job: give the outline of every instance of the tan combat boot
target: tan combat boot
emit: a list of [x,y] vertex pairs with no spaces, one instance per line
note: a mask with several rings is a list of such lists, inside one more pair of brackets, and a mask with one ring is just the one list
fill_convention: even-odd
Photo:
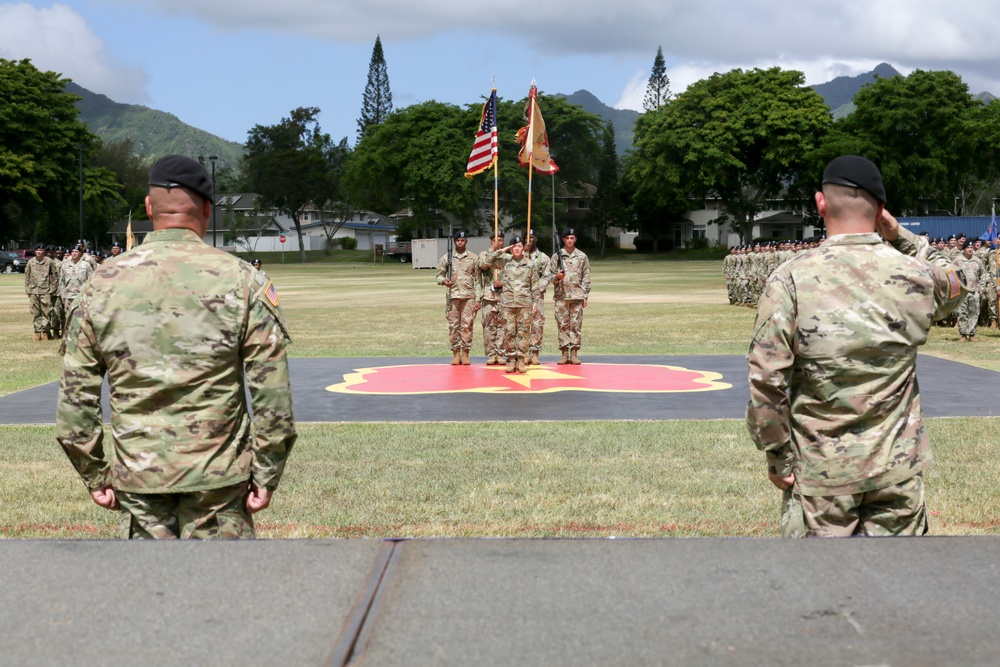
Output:
[[540,362],[539,357],[537,351],[531,353],[530,359],[529,363],[532,365],[540,365]]
[[506,373],[514,373],[518,372],[516,360],[515,358],[509,358],[506,365]]
[[34,340],[37,342],[42,340],[42,334],[39,332],[35,332],[34,336]]
[[453,358],[450,363],[452,365],[461,365],[461,357],[460,350],[456,349],[453,352]]
[[498,360],[496,356],[497,355],[490,354],[488,357],[486,364],[488,366],[493,366],[498,364]]
[[560,359],[557,363],[559,365],[566,365],[570,363],[569,358],[569,349],[562,349],[562,355]]
[[462,349],[461,352],[460,363],[464,365],[472,365],[469,357],[469,353],[468,349]]
[[575,348],[570,351],[570,364],[575,365],[580,365],[581,361],[578,358],[577,353],[577,349]]

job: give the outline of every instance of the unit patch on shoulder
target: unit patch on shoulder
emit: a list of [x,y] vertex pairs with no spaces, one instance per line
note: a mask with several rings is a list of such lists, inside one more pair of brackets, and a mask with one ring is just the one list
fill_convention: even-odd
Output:
[[962,283],[956,271],[948,271],[947,276],[949,283],[949,299],[957,298],[961,293]]
[[272,305],[272,306],[277,307],[279,303],[279,298],[276,289],[273,284],[273,282],[269,282],[264,292],[265,296]]

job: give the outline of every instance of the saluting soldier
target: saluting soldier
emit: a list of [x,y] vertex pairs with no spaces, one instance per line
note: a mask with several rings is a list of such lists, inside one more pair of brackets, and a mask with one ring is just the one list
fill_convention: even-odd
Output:
[[449,326],[449,341],[453,356],[451,365],[470,365],[469,353],[472,343],[475,314],[480,309],[481,286],[478,276],[478,256],[467,251],[467,233],[461,230],[454,233],[454,251],[451,255],[449,265],[449,254],[442,255],[437,267],[437,283],[447,288],[446,318]]
[[525,256],[523,238],[516,234],[508,247],[488,252],[487,259],[492,267],[500,269],[501,273],[498,283],[502,282],[503,289],[501,301],[505,320],[505,348],[507,360],[506,373],[522,373],[526,370],[529,351],[532,313],[536,310],[539,295],[537,270],[533,261]]
[[499,230],[491,241],[491,248],[481,253],[478,258],[479,268],[479,280],[481,295],[480,300],[482,313],[481,317],[483,330],[484,350],[487,357],[487,365],[501,365],[505,356],[504,319],[501,304],[501,297],[503,290],[502,279],[499,278],[499,270],[493,267],[489,255],[491,251],[499,250],[503,245],[504,233]]

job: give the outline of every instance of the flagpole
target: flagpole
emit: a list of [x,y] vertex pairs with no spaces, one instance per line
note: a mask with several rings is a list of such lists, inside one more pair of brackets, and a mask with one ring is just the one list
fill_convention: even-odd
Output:
[[[534,137],[533,132],[529,131],[529,135],[526,142],[531,144],[528,148],[528,171],[529,175],[528,190],[527,215],[525,238],[530,238],[532,207],[532,180],[534,169],[533,155]],[[529,127],[532,126],[534,118],[534,106],[536,102],[535,97],[529,93]]]
[[495,240],[498,236],[499,229],[498,208],[498,160],[494,160],[494,233],[493,237]]

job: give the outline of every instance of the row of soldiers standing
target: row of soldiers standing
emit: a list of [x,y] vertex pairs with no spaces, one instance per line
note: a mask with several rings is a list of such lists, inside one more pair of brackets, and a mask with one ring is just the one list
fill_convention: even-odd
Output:
[[[35,341],[61,338],[69,307],[80,292],[99,262],[95,256],[88,252],[86,244],[81,241],[72,248],[67,258],[61,248],[39,244],[35,248],[35,256],[26,261],[24,277],[25,293],[28,297],[32,316]],[[114,256],[121,253],[121,246],[116,241],[110,253]]]
[[979,324],[994,328],[998,328],[998,277],[1000,277],[1000,249],[995,241],[992,245],[979,239],[967,240],[964,234],[953,235],[947,239],[939,238],[929,239],[932,246],[941,251],[965,274],[970,291],[956,309],[951,317],[937,324],[947,326],[953,326],[957,323],[961,342],[976,342],[975,336]]
[[482,309],[483,341],[488,365],[507,365],[507,373],[524,373],[529,365],[539,365],[544,329],[544,295],[549,283],[554,284],[555,312],[561,356],[558,364],[581,364],[578,356],[582,335],[582,316],[590,291],[589,258],[577,248],[575,230],[571,228],[560,234],[564,245],[552,259],[537,248],[537,236],[533,229],[527,240],[515,235],[510,245],[504,246],[505,235],[500,231],[491,241],[491,248],[478,255],[466,252],[467,236],[463,230],[454,235],[455,251],[442,257],[437,266],[437,283],[448,288],[446,311],[453,365],[469,365],[475,314]]
[[755,308],[768,278],[776,268],[799,252],[819,246],[824,239],[817,237],[792,241],[767,241],[732,247],[723,262],[723,274],[726,281],[729,301],[731,305],[738,305]]

